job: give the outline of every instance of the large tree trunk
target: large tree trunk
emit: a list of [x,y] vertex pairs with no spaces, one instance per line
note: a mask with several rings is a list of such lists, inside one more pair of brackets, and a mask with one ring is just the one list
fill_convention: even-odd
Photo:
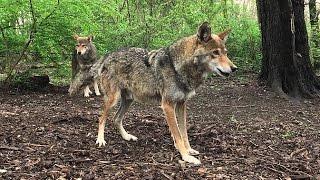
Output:
[[263,56],[261,69],[260,80],[264,82],[282,97],[288,97],[287,95],[294,97],[314,97],[320,88],[320,83],[312,69],[310,60],[307,33],[304,18],[304,11],[303,0],[258,0],[257,5],[262,36],[262,52]]

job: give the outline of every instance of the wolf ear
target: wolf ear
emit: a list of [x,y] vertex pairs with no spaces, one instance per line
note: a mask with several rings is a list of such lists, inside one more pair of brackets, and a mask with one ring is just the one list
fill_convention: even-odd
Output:
[[207,42],[212,38],[211,35],[211,28],[208,22],[205,22],[201,24],[198,29],[197,35],[198,39],[202,42]]
[[222,41],[223,39],[224,44],[227,40],[228,36],[231,31],[231,29],[228,29],[218,34],[218,36],[219,36]]
[[93,39],[93,35],[89,35],[88,37],[88,41],[91,42]]
[[74,34],[73,37],[75,40],[78,40],[79,36],[76,34]]

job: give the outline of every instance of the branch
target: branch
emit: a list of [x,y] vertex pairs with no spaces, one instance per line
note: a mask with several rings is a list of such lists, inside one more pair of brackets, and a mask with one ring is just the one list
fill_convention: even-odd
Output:
[[[4,30],[10,28],[14,28],[16,26],[14,26],[8,25],[10,26],[5,26],[0,29]],[[1,25],[0,24],[0,26],[1,26]]]
[[[2,37],[6,50],[10,49],[9,48],[7,38],[6,38],[4,30],[1,26],[0,24],[0,29]],[[3,70],[6,71],[4,70],[7,65],[7,64],[9,61],[9,57],[7,53],[9,51],[5,51],[5,57],[6,55],[5,59],[6,57],[6,62],[3,64],[4,68]],[[1,66],[1,62],[0,64]]]
[[124,0],[122,5],[123,6],[119,8],[120,13],[124,8],[126,4],[126,0]]
[[4,28],[3,27],[2,28],[0,24],[0,29],[3,40],[5,45],[8,50],[9,48],[8,47],[8,43],[4,32]]
[[[17,61],[12,65],[10,69],[7,77],[4,82],[8,83],[10,79],[11,81],[12,75],[12,74],[17,65],[19,64],[25,55],[25,54],[33,40],[34,40],[36,31],[37,29],[37,20],[35,16],[34,8],[32,2],[32,0],[29,0],[29,6],[32,17],[32,23],[31,28],[29,34],[29,38],[27,42],[25,44],[23,48]],[[40,22],[38,26],[42,26],[40,25],[51,16],[52,16],[58,7],[60,3],[60,0],[57,0],[57,3],[52,11]]]
[[46,20],[54,14],[60,4],[60,0],[57,0],[57,3],[54,8],[51,12],[52,13],[50,13],[44,18],[42,20],[39,24],[40,27],[44,21],[45,23],[45,19]]
[[25,52],[26,52],[29,46],[34,39],[36,30],[36,19],[34,11],[34,6],[33,8],[32,0],[29,0],[29,6],[32,17],[32,23],[29,34],[29,38],[25,44],[23,48],[17,61],[12,65],[10,69],[7,78],[3,81],[6,83],[8,83],[9,80],[11,80],[13,71],[19,63],[23,58],[25,56]]

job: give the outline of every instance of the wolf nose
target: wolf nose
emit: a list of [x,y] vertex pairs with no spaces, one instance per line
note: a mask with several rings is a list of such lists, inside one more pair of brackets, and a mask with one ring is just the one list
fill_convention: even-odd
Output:
[[236,67],[231,67],[231,71],[234,72],[239,68]]
[[82,54],[80,53],[82,52],[77,52],[78,55]]

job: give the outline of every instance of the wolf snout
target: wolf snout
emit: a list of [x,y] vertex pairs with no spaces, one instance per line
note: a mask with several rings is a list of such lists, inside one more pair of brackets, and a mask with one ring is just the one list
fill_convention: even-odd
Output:
[[79,52],[77,52],[78,55],[82,55],[81,54],[80,50]]
[[235,67],[231,67],[231,71],[234,72],[238,69],[236,66]]

